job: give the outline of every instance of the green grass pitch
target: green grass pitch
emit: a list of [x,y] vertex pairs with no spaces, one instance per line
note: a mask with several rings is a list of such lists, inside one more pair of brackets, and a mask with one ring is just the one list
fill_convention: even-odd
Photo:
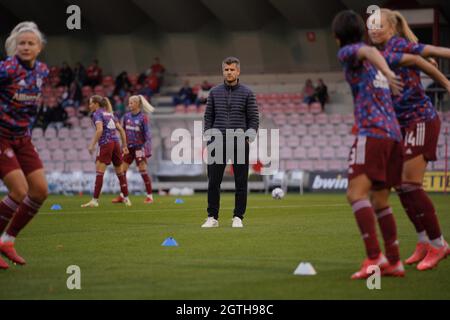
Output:
[[[133,204],[131,208],[110,204],[112,196],[102,196],[100,208],[82,209],[79,205],[88,200],[88,196],[51,196],[39,214],[17,239],[17,249],[27,260],[28,264],[23,267],[11,265],[9,270],[0,272],[0,299],[296,299],[450,299],[450,259],[442,261],[437,269],[421,273],[408,265],[406,278],[382,278],[380,290],[368,290],[365,281],[352,281],[348,278],[357,269],[364,256],[364,250],[353,215],[342,194],[311,194],[303,196],[290,194],[282,200],[274,200],[268,195],[250,194],[244,229],[231,229],[231,221],[234,198],[232,194],[223,194],[219,229],[200,229],[205,217],[206,194],[199,194],[191,197],[184,197],[185,204],[175,204],[174,197],[156,197],[153,205],[144,205],[141,197],[131,197]],[[397,196],[393,195],[392,202],[399,230],[400,247],[403,260],[413,251],[416,238],[413,228],[400,206]],[[432,195],[444,233],[450,240],[450,197],[443,195]],[[81,290],[68,290],[66,284],[69,275],[65,271],[70,264],[81,267]],[[317,276],[302,277],[292,273],[301,261],[311,262],[318,272]],[[175,237],[179,247],[162,247],[162,242],[168,237]],[[63,211],[51,211],[50,206],[55,203],[62,204]]]

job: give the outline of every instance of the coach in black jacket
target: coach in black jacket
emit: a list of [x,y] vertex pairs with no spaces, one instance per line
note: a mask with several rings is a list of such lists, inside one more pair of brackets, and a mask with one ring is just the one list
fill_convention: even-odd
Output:
[[[243,227],[242,220],[246,211],[249,161],[249,143],[255,139],[259,124],[259,114],[254,93],[247,87],[239,83],[240,67],[240,60],[234,57],[228,57],[222,63],[224,83],[213,88],[210,92],[204,117],[204,135],[209,138],[208,147],[208,209],[207,207],[208,217],[202,228],[218,227],[218,218],[220,203],[220,185],[222,181],[225,168],[228,160],[232,160],[235,182],[235,207],[232,227]],[[213,163],[211,159],[216,156],[218,149],[212,150],[218,146],[214,141],[219,137],[211,134],[211,130],[220,131],[223,141],[222,156],[218,156]],[[245,138],[240,139],[235,137],[238,130],[245,134]],[[230,131],[235,131],[231,136]]]

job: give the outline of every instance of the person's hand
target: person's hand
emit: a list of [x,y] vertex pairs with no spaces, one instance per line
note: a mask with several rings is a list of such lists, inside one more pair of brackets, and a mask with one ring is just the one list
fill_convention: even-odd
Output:
[[395,74],[394,72],[390,71],[386,76],[387,79],[393,95],[400,95],[402,92],[403,88],[403,84],[401,81],[400,77],[396,75]]
[[91,155],[95,152],[95,145],[90,144],[88,147],[88,150]]
[[125,145],[125,148],[124,146],[122,150],[124,155],[129,154],[129,151],[127,147]]

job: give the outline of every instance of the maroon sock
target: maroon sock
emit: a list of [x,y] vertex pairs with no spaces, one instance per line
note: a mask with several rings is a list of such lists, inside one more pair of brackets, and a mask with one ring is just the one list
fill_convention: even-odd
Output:
[[6,231],[7,234],[16,238],[19,233],[31,220],[36,214],[40,208],[42,204],[33,200],[26,196],[22,203],[19,206],[11,221],[11,222]]
[[403,183],[400,188],[397,189],[397,192],[400,199],[402,205],[409,219],[413,224],[417,233],[420,233],[426,230],[420,219],[418,215],[417,209],[414,204],[414,199],[412,199],[412,191],[416,190],[422,186],[414,183]]
[[376,259],[379,255],[381,251],[380,250],[376,232],[375,214],[373,209],[369,200],[360,200],[352,203],[352,208],[359,228],[364,241],[367,255],[371,259]]
[[152,194],[152,185],[150,177],[147,173],[146,171],[141,171],[141,176],[144,182],[147,194]]
[[117,176],[119,180],[120,186],[121,191],[124,197],[128,197],[128,190],[126,176],[124,173],[120,173],[122,174],[118,174]]
[[425,229],[429,239],[432,240],[442,237],[440,236],[442,235],[438,219],[436,214],[435,209],[431,200],[425,192],[422,187],[410,192],[411,194],[411,199],[412,203],[416,208],[419,218]]
[[0,235],[5,230],[10,221],[13,216],[14,212],[19,208],[19,204],[12,199],[8,194],[0,203]]
[[378,222],[384,241],[386,256],[391,265],[397,263],[400,259],[399,247],[397,237],[397,229],[395,220],[390,207],[389,207],[375,211],[378,221]]
[[94,199],[98,199],[100,195],[103,183],[104,172],[97,172],[95,183],[94,193],[93,197]]

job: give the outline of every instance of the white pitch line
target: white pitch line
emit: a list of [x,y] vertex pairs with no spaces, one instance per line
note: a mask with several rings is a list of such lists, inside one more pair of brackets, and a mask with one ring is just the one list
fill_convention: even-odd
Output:
[[[206,207],[197,207],[195,208],[161,208],[155,209],[149,208],[148,210],[144,209],[131,209],[124,208],[120,210],[96,211],[99,209],[97,208],[90,208],[83,211],[63,211],[45,212],[41,212],[37,215],[49,215],[72,214],[83,214],[100,213],[104,214],[115,213],[149,213],[158,212],[165,211],[163,212],[173,211],[177,212],[182,211],[188,211],[205,210],[206,213]],[[319,204],[315,205],[289,205],[272,207],[270,206],[252,206],[246,208],[248,209],[268,209],[291,208],[304,208],[327,207],[339,207],[348,206],[348,204]],[[235,207],[221,207],[220,210],[233,210]]]

